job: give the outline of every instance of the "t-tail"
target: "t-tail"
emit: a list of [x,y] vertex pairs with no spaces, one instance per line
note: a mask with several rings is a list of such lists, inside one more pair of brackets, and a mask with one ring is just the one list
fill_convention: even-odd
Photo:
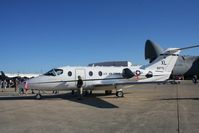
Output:
[[151,63],[149,65],[145,66],[145,70],[150,70],[154,71],[157,75],[153,77],[156,81],[163,81],[168,80],[171,74],[176,63],[181,50],[189,49],[192,48],[199,47],[199,45],[194,46],[182,48],[170,48],[165,50],[162,54]]
[[157,71],[172,72],[172,71],[177,60],[178,56],[180,52],[180,50],[176,50],[176,48],[170,48],[166,50],[160,55],[160,56],[147,66],[146,65],[146,69],[149,69]]

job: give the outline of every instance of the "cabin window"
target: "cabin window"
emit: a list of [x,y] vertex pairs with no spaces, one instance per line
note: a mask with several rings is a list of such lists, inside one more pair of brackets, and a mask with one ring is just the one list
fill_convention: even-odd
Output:
[[89,76],[93,76],[93,72],[91,71],[89,71]]
[[68,73],[68,76],[72,76],[72,72],[70,70]]
[[100,71],[98,72],[99,76],[102,76],[102,72]]
[[49,76],[54,76],[63,74],[63,70],[61,69],[53,69],[51,70],[44,74],[44,75]]
[[54,69],[51,70],[44,74],[46,76],[56,76]]

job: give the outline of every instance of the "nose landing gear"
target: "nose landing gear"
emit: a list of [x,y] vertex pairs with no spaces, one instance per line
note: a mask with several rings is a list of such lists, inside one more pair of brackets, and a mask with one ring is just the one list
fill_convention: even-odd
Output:
[[39,100],[43,97],[42,96],[40,93],[40,90],[36,95],[35,97],[38,101]]

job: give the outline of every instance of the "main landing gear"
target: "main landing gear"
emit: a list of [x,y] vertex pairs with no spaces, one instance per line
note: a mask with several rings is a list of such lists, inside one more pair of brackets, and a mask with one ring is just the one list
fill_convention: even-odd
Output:
[[105,94],[107,95],[111,95],[112,94],[112,90],[105,90]]
[[123,91],[117,91],[116,94],[117,97],[123,97],[124,95]]
[[[123,90],[121,89],[117,89],[116,87],[116,96],[120,98],[124,96]],[[112,90],[105,90],[105,94],[107,95],[111,95],[112,94]]]
[[92,90],[87,90],[83,91],[83,92],[85,96],[92,95]]
[[75,90],[72,90],[71,93],[73,95],[75,95]]
[[124,96],[123,90],[121,89],[117,89],[116,92],[116,96],[120,98]]

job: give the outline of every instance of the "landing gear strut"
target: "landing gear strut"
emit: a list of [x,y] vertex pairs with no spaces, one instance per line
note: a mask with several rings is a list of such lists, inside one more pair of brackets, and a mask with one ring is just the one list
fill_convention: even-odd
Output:
[[84,93],[85,96],[90,95],[92,95],[92,90],[85,90]]
[[42,96],[40,93],[40,90],[36,95],[35,97],[38,101],[39,100],[43,97]]
[[73,89],[71,93],[73,96],[75,93],[75,91]]
[[112,94],[112,90],[105,90],[105,94],[107,95],[111,95]]

